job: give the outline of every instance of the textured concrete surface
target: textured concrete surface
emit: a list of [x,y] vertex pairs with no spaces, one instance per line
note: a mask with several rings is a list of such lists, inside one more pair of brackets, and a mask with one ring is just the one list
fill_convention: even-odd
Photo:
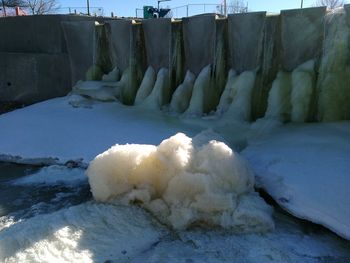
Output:
[[132,36],[132,20],[116,20],[114,21],[109,21],[106,25],[107,29],[107,33],[110,44],[111,51],[113,63],[113,65],[118,67],[122,72],[128,68],[130,63],[131,53],[134,47],[132,41],[131,42]]
[[14,101],[28,104],[55,97],[66,95],[70,89],[70,80],[68,56],[60,54],[59,55],[36,53],[8,53],[0,52],[0,101]]
[[316,8],[310,8],[281,11],[281,35],[282,47],[281,51],[282,55],[282,65],[283,69],[290,71],[294,70],[298,66],[311,59],[318,59],[322,53],[324,30],[324,20],[326,9],[325,7],[318,7]]
[[257,74],[256,84],[254,88],[253,94],[252,113],[252,120],[263,117],[267,108],[267,104],[268,94],[274,80],[276,78],[280,63],[280,57],[281,41],[280,37],[281,29],[280,31],[281,24],[279,15],[266,16],[263,31],[264,31],[262,47],[262,51],[259,70]]
[[247,70],[253,70],[260,66],[261,62],[261,57],[263,48],[262,43],[263,45],[264,29],[266,16],[266,12],[252,12],[254,13],[236,14],[228,15],[228,29],[229,51],[229,66],[239,72]]
[[164,18],[160,19],[151,19],[143,21],[143,27],[147,57],[147,64],[151,66],[158,72],[160,68],[164,67],[170,69],[171,65],[172,48],[171,37],[172,32],[171,19]]
[[85,79],[85,74],[90,66],[92,66],[94,61],[93,62],[95,47],[94,49],[95,33],[95,21],[81,21],[77,22],[63,22],[62,25],[64,30],[68,53],[69,55],[71,74],[71,81],[73,86],[78,80]]
[[216,34],[216,30],[215,15],[207,15],[205,16],[200,16],[185,18],[183,18],[183,32],[184,42],[185,64],[185,68],[189,70],[196,75],[206,66],[213,63],[214,59],[215,51]]

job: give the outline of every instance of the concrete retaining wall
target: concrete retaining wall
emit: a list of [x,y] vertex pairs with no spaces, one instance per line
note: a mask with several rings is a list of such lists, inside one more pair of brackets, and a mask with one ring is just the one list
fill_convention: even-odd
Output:
[[56,54],[28,53],[6,53],[0,52],[0,95],[1,101],[14,101],[29,104],[54,97],[66,95],[70,90],[70,75],[68,55]]
[[61,23],[67,21],[77,22],[85,20],[91,20],[96,18],[77,16],[54,15],[47,15],[43,16],[34,16],[12,17],[0,18],[0,33],[1,37],[0,46],[0,103],[6,101],[14,101],[23,104],[28,104],[55,97],[67,94],[70,90],[72,85],[71,76],[70,64],[66,42],[62,28]]
[[317,8],[310,8],[281,11],[281,38],[282,68],[286,70],[290,71],[308,60],[320,58],[322,52],[324,33],[324,20],[326,11],[326,7],[321,7]]
[[[206,15],[184,18],[180,21],[173,22],[169,19],[158,19],[135,22],[128,20],[111,20],[96,26],[92,18],[69,16],[37,16],[0,19],[0,34],[10,36],[0,43],[0,59],[4,57],[2,67],[8,66],[8,72],[16,69],[26,78],[31,78],[33,83],[39,79],[36,74],[41,74],[41,68],[33,69],[26,55],[22,60],[13,53],[28,53],[35,61],[44,60],[44,56],[36,56],[35,54],[52,55],[57,67],[70,68],[64,72],[65,76],[61,76],[62,72],[49,72],[53,79],[58,79],[58,83],[66,83],[66,78],[70,79],[69,87],[64,87],[58,93],[56,88],[52,88],[52,93],[41,97],[53,97],[64,93],[79,80],[85,79],[85,74],[89,67],[96,64],[106,73],[116,66],[123,72],[130,70],[130,99],[137,90],[147,67],[151,66],[157,71],[162,67],[169,68],[173,91],[184,79],[185,72],[189,70],[197,76],[205,66],[211,65],[210,84],[218,95],[214,99],[216,104],[223,89],[229,69],[233,69],[240,73],[247,70],[257,70],[256,81],[253,94],[252,119],[262,117],[266,110],[268,93],[279,69],[290,72],[311,58],[317,62],[315,68],[317,72],[324,45],[324,19],[326,12],[325,7],[291,10],[283,10],[280,15],[270,16],[263,12],[229,15],[227,19],[218,19],[213,15]],[[13,82],[13,73],[1,73],[1,100],[14,100],[20,98],[29,101],[28,96],[23,96],[18,94],[36,94],[30,91],[25,92],[17,85],[10,89],[6,83]],[[28,82],[23,82],[23,86],[32,89]],[[17,95],[11,95],[15,89],[19,89]],[[349,5],[345,5],[345,11],[350,10]],[[28,65],[19,70],[21,64]],[[131,99],[124,103],[133,104]],[[29,100],[36,101],[37,97]],[[59,60],[56,56],[62,56]]]

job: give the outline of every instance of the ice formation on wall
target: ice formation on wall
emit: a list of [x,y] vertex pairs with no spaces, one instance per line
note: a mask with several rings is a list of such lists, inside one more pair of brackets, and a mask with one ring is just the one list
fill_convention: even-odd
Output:
[[297,122],[303,122],[308,121],[311,117],[312,109],[314,104],[315,88],[315,80],[314,61],[310,60],[299,66],[290,73],[280,70],[272,85],[272,87],[269,93],[267,110],[265,115],[265,119],[271,119],[282,122],[290,121]]
[[234,82],[232,90],[232,94],[233,100],[226,113],[224,118],[230,118],[234,120],[241,121],[251,121],[251,109],[252,93],[255,83],[256,75],[256,71],[245,71],[238,76],[236,81]]
[[311,116],[310,112],[312,104],[312,97],[314,94],[315,82],[314,61],[310,60],[299,66],[292,72],[292,84],[291,103],[292,107],[291,114],[291,121],[296,122],[303,122],[308,121]]
[[135,105],[137,105],[144,101],[145,98],[151,93],[155,83],[156,79],[156,74],[154,70],[151,66],[149,66],[146,71],[144,75],[143,79],[139,88],[136,95],[135,101]]
[[170,105],[170,110],[171,112],[182,113],[188,108],[191,98],[195,79],[195,75],[189,71],[187,71],[185,78],[182,84],[179,85],[175,91],[172,97],[172,99]]
[[102,77],[102,81],[111,82],[119,81],[120,77],[120,69],[119,71],[118,67],[115,67],[112,71],[107,74],[104,74]]
[[237,78],[236,79],[237,74],[235,70],[231,69],[228,74],[228,76],[226,84],[223,92],[220,99],[217,109],[217,113],[220,114],[221,114],[227,111],[234,98],[236,94],[236,88],[235,90],[236,85],[234,85]]
[[279,71],[276,78],[273,83],[268,98],[268,105],[266,113],[265,118],[269,119],[273,119],[284,122],[290,119],[291,104],[290,101],[290,95],[292,87],[291,84],[291,74],[283,71]]
[[328,14],[325,19],[326,23],[326,28],[323,54],[318,81],[319,103],[319,119],[325,121],[333,121],[345,119],[350,119],[350,109],[349,105],[350,101],[350,67],[348,64],[350,31],[347,22],[346,14],[344,9],[340,9]]
[[124,145],[115,145],[105,152],[97,156],[90,164],[87,173],[94,198],[102,202],[140,203],[161,221],[177,229],[184,229],[193,224],[199,224],[216,225],[242,232],[263,232],[273,229],[272,210],[254,190],[254,176],[247,164],[241,157],[222,142],[210,139],[207,133],[202,133],[191,139],[184,134],[180,133],[165,140],[159,146],[130,144]]
[[171,88],[169,78],[169,70],[165,68],[161,68],[158,73],[156,81],[152,90],[148,97],[144,100],[142,104],[148,108],[159,109],[164,105],[168,103],[169,103],[171,95]]
[[72,88],[72,90],[71,94],[73,94],[85,96],[98,100],[103,101],[116,101],[120,96],[120,87],[117,82],[111,82],[91,81],[78,81],[76,85]]
[[208,98],[204,98],[208,95],[208,91],[211,87],[211,66],[209,65],[202,69],[195,81],[189,106],[185,113],[183,113],[187,116],[201,116],[205,111],[207,107],[208,106],[204,104]]

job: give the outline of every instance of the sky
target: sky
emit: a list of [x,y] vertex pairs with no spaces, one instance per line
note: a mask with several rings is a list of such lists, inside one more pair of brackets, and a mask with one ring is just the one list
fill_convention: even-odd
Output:
[[[157,0],[90,0],[90,7],[102,7],[105,16],[110,16],[112,11],[116,16],[136,16],[136,8],[142,9],[143,5],[157,6]],[[249,11],[259,11],[278,12],[281,10],[288,9],[299,8],[301,0],[249,0],[245,0],[248,4]],[[215,5],[222,3],[222,0],[173,0],[161,3],[161,6],[173,8],[190,4],[196,4],[189,6],[189,15],[206,12],[211,12],[215,9]],[[77,12],[86,12],[86,6],[87,0],[58,0],[61,7],[62,12],[68,11],[68,7],[71,7],[71,10],[77,9]],[[173,10],[174,15],[179,16],[185,16],[186,12],[186,7],[182,7]],[[304,0],[304,7],[310,7],[316,0]],[[142,16],[142,11],[138,11],[138,15]],[[209,5],[199,5],[204,3]],[[231,0],[227,0],[228,4]]]

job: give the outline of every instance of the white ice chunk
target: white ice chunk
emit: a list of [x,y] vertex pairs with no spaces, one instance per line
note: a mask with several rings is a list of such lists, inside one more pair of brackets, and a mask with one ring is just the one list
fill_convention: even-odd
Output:
[[159,146],[147,145],[116,145],[96,157],[90,164],[87,173],[94,198],[98,201],[107,202],[121,202],[125,204],[136,202],[140,203],[162,221],[177,229],[184,229],[193,224],[201,223],[231,228],[244,232],[264,232],[272,229],[274,224],[271,215],[272,210],[254,191],[254,177],[246,162],[225,144],[208,138],[207,144],[203,138],[195,139],[196,143],[192,143],[192,139],[181,133],[179,133],[162,142]]

